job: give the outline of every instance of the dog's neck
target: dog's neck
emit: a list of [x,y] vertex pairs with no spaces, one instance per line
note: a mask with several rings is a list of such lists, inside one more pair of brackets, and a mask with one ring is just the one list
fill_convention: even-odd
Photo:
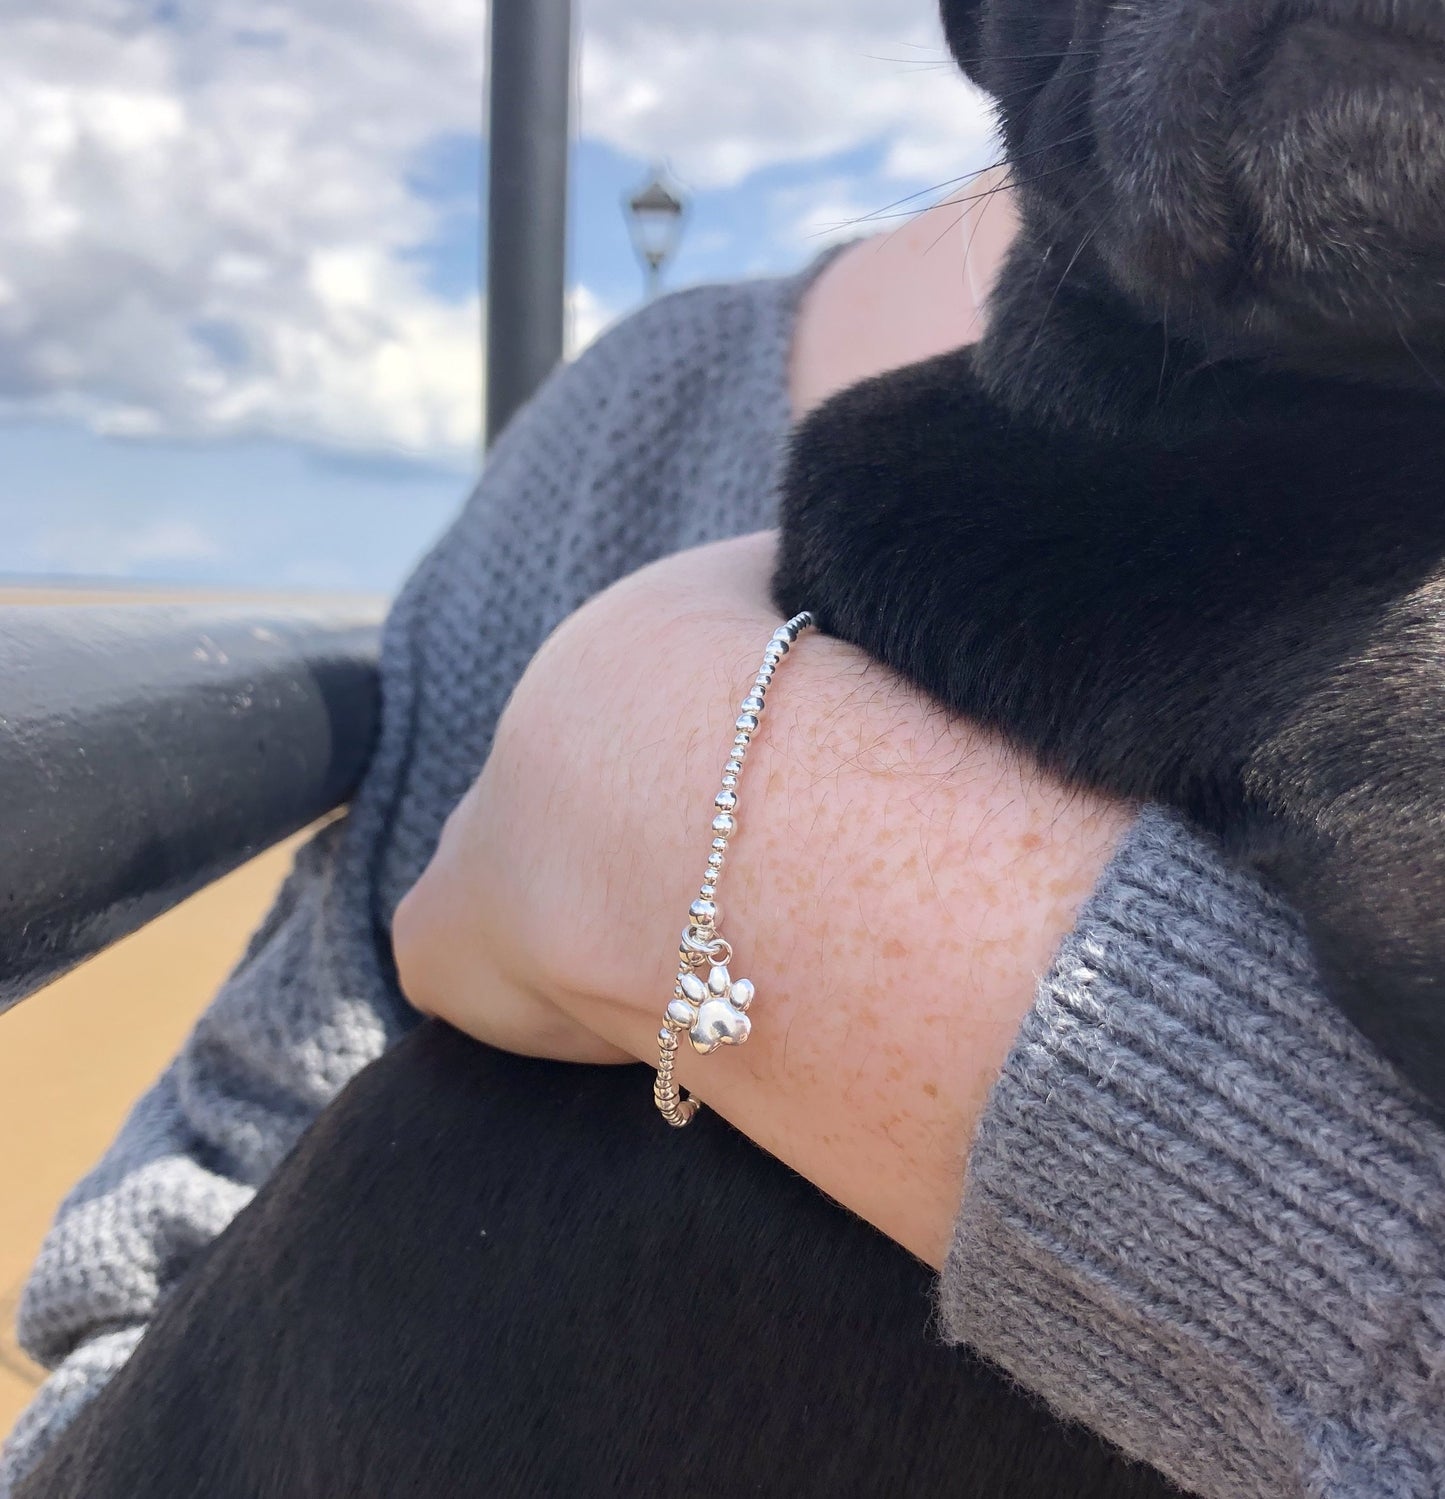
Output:
[[1067,243],[1030,224],[1026,217],[991,298],[989,328],[973,353],[974,369],[991,397],[1013,413],[1041,426],[1088,430],[1105,439],[1166,440],[1263,422],[1287,425],[1291,416],[1338,408],[1352,427],[1378,409],[1399,413],[1401,403],[1418,406],[1423,417],[1437,422],[1445,416],[1445,391],[1423,376],[1419,388],[1407,389],[1363,375],[1318,375],[1271,367],[1265,360],[1219,359],[1143,316]]

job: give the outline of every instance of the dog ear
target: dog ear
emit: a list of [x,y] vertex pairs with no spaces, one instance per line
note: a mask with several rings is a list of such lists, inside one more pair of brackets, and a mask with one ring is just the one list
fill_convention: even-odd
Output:
[[981,65],[982,30],[981,17],[984,0],[941,0],[942,19],[946,41],[955,59],[968,77],[978,85],[987,88]]

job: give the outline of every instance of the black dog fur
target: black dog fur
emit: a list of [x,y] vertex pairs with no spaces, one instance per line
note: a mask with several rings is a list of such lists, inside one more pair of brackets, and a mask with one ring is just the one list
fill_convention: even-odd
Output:
[[[1284,886],[1307,914],[1340,1003],[1438,1100],[1445,1078],[1439,999],[1445,878],[1433,826],[1441,782],[1436,714],[1442,404],[1427,369],[1440,335],[1440,159],[1436,20],[1421,0],[1157,0],[1122,8],[1097,0],[947,0],[944,16],[958,56],[1002,100],[1005,136],[1022,176],[1026,223],[983,346],[859,387],[822,410],[798,436],[778,593],[1079,782],[1178,804]],[[977,1496],[981,1499],[1142,1499],[1174,1493],[1163,1479],[1053,1419],[983,1364],[931,1336],[927,1272],[711,1116],[679,1139],[639,1106],[636,1074],[539,1063],[486,1050],[430,1022],[354,1082],[163,1308],[132,1360],[22,1487],[19,1499],[364,1499],[385,1495]],[[1358,171],[1332,171],[1351,131]]]
[[980,346],[854,387],[817,412],[798,433],[786,495],[777,597],[920,684],[954,711],[996,727],[1071,783],[1176,806],[1268,876],[1304,915],[1332,997],[1439,1110],[1445,1106],[1445,653],[1445,359],[1445,239],[1445,14],[1437,6],[1353,0],[1173,0],[1044,8],[947,0],[953,45],[1011,61],[967,62],[1003,99],[1002,122],[1014,161],[1026,160],[1022,233],[991,305],[992,326]]
[[1084,1431],[1061,1425],[986,1365],[930,1335],[932,1273],[707,1112],[683,1136],[658,1125],[641,1070],[581,1068],[497,1053],[429,1021],[353,1082],[188,1277],[121,1371],[18,1492],[17,1499],[551,1499],[771,1496],[776,1499],[1165,1499],[1179,1492]]

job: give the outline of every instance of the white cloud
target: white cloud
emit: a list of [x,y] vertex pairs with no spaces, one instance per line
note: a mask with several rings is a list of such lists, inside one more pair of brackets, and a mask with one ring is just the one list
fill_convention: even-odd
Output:
[[990,152],[990,118],[982,100],[946,58],[933,0],[701,0],[581,0],[586,42],[582,55],[583,111],[586,131],[644,159],[662,153],[694,188],[732,185],[766,165],[817,159],[874,141],[886,144],[885,174],[894,179],[943,181],[983,165]]
[[586,286],[578,285],[569,291],[567,301],[566,332],[566,356],[571,359],[581,352],[618,317],[618,312],[608,306]]
[[[60,415],[110,433],[193,436],[264,434],[359,450],[397,450],[470,464],[481,403],[479,301],[451,302],[428,286],[413,253],[437,235],[437,214],[408,180],[420,152],[443,135],[480,130],[486,0],[103,0],[6,0],[0,25],[0,415]],[[884,178],[941,181],[980,164],[987,154],[987,120],[977,99],[941,61],[932,0],[609,0],[582,0],[581,129],[644,160],[665,154],[694,189],[735,184],[766,165],[810,161],[872,141],[884,146]],[[832,183],[816,204],[789,211],[802,250],[811,247],[802,223],[880,206]],[[583,288],[571,296],[572,344],[584,345],[614,314]]]
[[435,232],[429,207],[406,184],[417,151],[446,131],[476,131],[481,113],[482,29],[476,6],[457,0],[313,0],[292,6],[219,0],[183,5],[171,24],[130,0],[38,0],[7,6],[0,28],[0,287],[0,411],[75,417],[102,431],[136,434],[264,433],[341,446],[402,449],[437,457],[471,456],[480,404],[480,307],[475,297],[459,307],[430,292],[407,254]]

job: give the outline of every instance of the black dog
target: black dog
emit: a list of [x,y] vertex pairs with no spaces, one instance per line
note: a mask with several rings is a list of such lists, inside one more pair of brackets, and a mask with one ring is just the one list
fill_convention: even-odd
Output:
[[[1423,5],[1311,0],[1268,12],[1251,0],[1149,0],[1143,7],[950,0],[944,10],[959,57],[1000,98],[1027,219],[984,346],[846,393],[807,424],[796,446],[779,591],[968,714],[1002,727],[1068,777],[1180,805],[1283,883],[1311,919],[1343,1004],[1428,1087],[1445,1077],[1432,985],[1442,934],[1431,797],[1440,784],[1428,690],[1444,519],[1432,512],[1443,406],[1428,369],[1441,332],[1440,81],[1444,65]],[[922,1268],[709,1116],[680,1140],[636,1108],[637,1076],[504,1057],[429,1024],[354,1082],[166,1306],[130,1363],[23,1488],[22,1499],[130,1496],[635,1495],[977,1496],[981,1499],[1141,1499],[1173,1492],[1162,1479],[1057,1423],[977,1362],[930,1339]]]
[[1179,1492],[1084,1431],[1063,1426],[987,1366],[930,1336],[931,1273],[707,1112],[683,1136],[662,1127],[646,1100],[648,1075],[535,1061],[483,1048],[438,1023],[426,1023],[345,1090],[166,1304],[127,1365],[22,1487],[17,1499],[608,1499],[742,1499],[1165,1499]]
[[966,68],[998,97],[1025,225],[1005,270],[982,345],[854,388],[818,411],[799,433],[786,500],[778,597],[921,684],[953,710],[996,727],[1071,782],[1178,807],[1275,881],[1305,918],[1334,1000],[1438,1107],[1445,1107],[1445,611],[1445,12],[1435,0],[1186,0],[1034,6],[945,0],[950,39]]

